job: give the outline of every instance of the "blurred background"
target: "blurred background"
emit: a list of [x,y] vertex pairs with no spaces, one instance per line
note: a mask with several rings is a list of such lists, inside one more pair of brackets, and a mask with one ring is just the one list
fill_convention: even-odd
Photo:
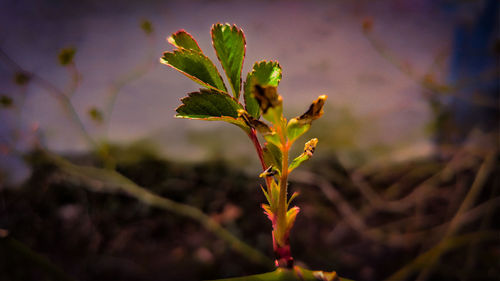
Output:
[[[173,118],[181,97],[198,89],[197,84],[158,61],[163,51],[174,49],[164,39],[181,28],[192,34],[207,55],[217,63],[209,32],[212,23],[234,23],[244,30],[247,44],[243,78],[257,60],[278,60],[284,70],[279,90],[285,101],[285,115],[291,118],[304,112],[319,94],[329,95],[324,115],[296,145],[294,153],[300,153],[302,143],[315,136],[320,140],[315,156],[291,177],[290,189],[302,193],[295,203],[302,208],[290,240],[297,264],[312,269],[335,270],[342,276],[358,280],[487,280],[500,276],[500,256],[498,215],[500,201],[498,156],[499,102],[499,1],[405,0],[363,1],[192,1],[125,1],[3,0],[0,6],[0,272],[5,272],[3,280],[201,280],[260,273],[271,270],[271,227],[259,206],[265,199],[259,189],[259,163],[250,141],[237,127],[215,122],[191,121]],[[203,225],[209,216],[261,255],[242,250]],[[203,211],[206,217],[190,217],[177,208],[142,199],[143,190]],[[123,192],[116,187],[127,185],[140,188],[139,192]]]

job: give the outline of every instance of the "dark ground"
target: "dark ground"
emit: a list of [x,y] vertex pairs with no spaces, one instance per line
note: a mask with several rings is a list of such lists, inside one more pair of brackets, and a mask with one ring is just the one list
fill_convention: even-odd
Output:
[[[0,191],[0,228],[8,230],[8,238],[0,238],[0,280],[55,280],[58,273],[50,273],[51,268],[42,262],[45,258],[77,280],[201,280],[260,273],[273,268],[250,263],[244,256],[231,250],[226,243],[207,231],[196,222],[165,211],[149,207],[125,195],[95,193],[83,187],[66,183],[57,168],[41,161],[34,161],[34,172],[29,181],[19,188],[4,189]],[[317,158],[307,166],[313,173],[303,171],[291,180],[290,189],[302,193],[294,202],[302,208],[291,236],[292,249],[298,264],[312,269],[335,270],[342,276],[358,280],[382,280],[414,261],[422,253],[434,248],[444,231],[440,226],[455,215],[469,187],[474,182],[482,159],[477,157],[467,168],[459,168],[449,177],[436,183],[428,193],[434,194],[419,201],[408,200],[408,205],[380,204],[363,196],[354,177],[356,171],[346,171],[333,157]],[[118,171],[141,185],[162,196],[197,207],[218,220],[230,231],[271,258],[271,226],[259,206],[265,199],[259,188],[260,181],[221,161],[214,161],[197,164],[183,164],[173,163],[146,152],[135,161],[118,162]],[[497,155],[473,207],[484,206],[484,202],[493,202],[459,228],[457,235],[472,234],[470,241],[452,246],[446,250],[429,277],[433,280],[493,280],[500,275],[499,223],[493,223],[500,214],[498,206],[500,176]],[[431,177],[442,170],[447,162],[429,159],[378,168],[364,173],[364,183],[369,185],[386,200],[393,202],[410,195]],[[72,158],[75,163],[91,164],[94,159],[88,155]],[[427,267],[425,258],[415,272]],[[481,232],[489,232],[490,236],[473,236]],[[416,273],[410,273],[407,278],[416,278]],[[44,257],[41,261],[35,252]]]

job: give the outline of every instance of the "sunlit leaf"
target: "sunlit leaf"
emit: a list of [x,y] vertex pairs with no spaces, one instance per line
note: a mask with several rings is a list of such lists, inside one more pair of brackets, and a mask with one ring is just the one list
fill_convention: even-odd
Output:
[[287,126],[287,133],[288,139],[292,142],[309,130],[312,122],[313,121],[319,118],[323,115],[323,107],[327,98],[327,95],[321,95],[311,104],[309,108],[305,113],[298,117],[290,119]]
[[314,138],[313,138],[305,144],[304,148],[304,152],[293,160],[288,169],[290,173],[292,171],[299,166],[299,165],[308,160],[312,157],[318,142],[318,139]]
[[272,61],[261,61],[255,63],[251,72],[247,75],[244,86],[244,93],[245,105],[246,109],[254,118],[258,119],[260,116],[260,110],[259,105],[257,101],[253,95],[254,88],[256,84],[263,86],[272,86],[277,87],[282,77],[282,72],[281,67],[278,62]]
[[[261,189],[265,196],[269,204],[271,204],[271,197],[270,199],[269,195],[262,185],[261,186],[260,185]],[[265,205],[267,206],[268,209],[269,205],[265,204],[262,204]],[[264,210],[266,210],[266,207],[263,206]]]
[[277,170],[281,172],[282,168],[282,153],[280,149],[275,145],[272,143],[267,142],[263,149],[264,162],[265,160],[266,165],[275,167]]
[[286,214],[286,221],[287,225],[286,229],[286,233],[289,233],[294,224],[296,217],[300,210],[300,208],[295,206],[295,207],[289,209]]
[[176,109],[177,113],[176,117],[181,118],[206,120],[211,121],[224,121],[232,123],[248,130],[249,128],[241,118],[238,118],[238,110],[243,107],[228,94],[219,92],[214,90],[200,89],[200,91],[189,93],[188,96],[181,100],[183,104]]
[[241,29],[235,26],[237,25],[221,24],[214,24],[211,31],[212,38],[212,42],[219,60],[229,80],[235,98],[238,99],[240,94],[241,84],[241,75],[243,63],[245,55],[245,37]]
[[281,141],[279,135],[276,133],[272,134],[264,135],[264,139],[268,142],[273,144],[278,147],[282,147]]
[[222,78],[211,60],[200,52],[188,49],[179,49],[172,52],[165,52],[161,60],[162,63],[172,67],[185,75],[194,81],[205,87],[225,92],[228,92]]
[[294,192],[290,198],[288,200],[286,205],[287,209],[291,203],[299,194],[298,192]]
[[197,51],[201,53],[202,53],[202,51],[199,46],[195,39],[189,33],[184,30],[180,30],[170,36],[167,40],[168,42],[178,48],[182,48]]

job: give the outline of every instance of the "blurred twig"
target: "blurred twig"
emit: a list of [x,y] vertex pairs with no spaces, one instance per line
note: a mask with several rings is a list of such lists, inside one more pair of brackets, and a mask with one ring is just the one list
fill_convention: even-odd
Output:
[[114,170],[110,170],[87,166],[78,166],[56,155],[44,152],[45,156],[51,163],[56,165],[67,177],[67,181],[75,181],[79,184],[82,182],[94,192],[109,193],[124,193],[138,200],[146,205],[166,210],[180,216],[191,218],[199,223],[205,228],[221,239],[225,241],[235,250],[251,261],[259,264],[266,265],[272,264],[271,260],[260,252],[256,250],[229,232],[213,219],[195,207],[173,201],[169,199],[159,196],[136,184],[132,181]]
[[0,59],[4,61],[16,74],[21,74],[36,83],[43,88],[53,97],[59,102],[64,110],[68,115],[69,119],[73,122],[80,132],[83,137],[90,146],[97,149],[97,145],[95,141],[90,135],[84,125],[72,103],[70,97],[56,86],[49,81],[43,78],[37,74],[32,72],[27,71],[18,64],[0,48]]
[[450,238],[442,241],[435,247],[423,253],[413,260],[413,261],[406,265],[386,279],[387,281],[392,280],[406,280],[406,278],[414,272],[418,270],[427,266],[429,259],[432,259],[433,256],[439,255],[452,249],[461,247],[468,244],[472,240],[478,238],[482,240],[499,240],[498,233],[494,232],[474,232]]
[[105,105],[104,113],[103,117],[104,117],[105,134],[107,138],[109,129],[111,117],[119,94],[122,89],[128,84],[142,77],[150,71],[155,65],[155,52],[154,45],[156,36],[153,28],[152,30],[146,32],[148,39],[148,49],[145,60],[131,70],[121,75],[119,78],[112,82],[112,83],[107,94],[108,99]]
[[[469,98],[456,93],[459,90],[464,88],[473,83],[477,83],[477,81],[488,80],[496,78],[499,75],[495,69],[489,72],[484,73],[466,80],[459,81],[454,84],[446,84],[435,81],[434,76],[430,73],[422,75],[417,74],[411,67],[410,65],[402,60],[395,54],[376,37],[372,34],[372,21],[368,25],[364,24],[363,33],[375,50],[384,58],[393,65],[400,71],[423,88],[429,91],[427,98],[431,100],[435,99],[439,95],[448,95],[480,106],[498,109],[499,105],[496,101],[484,96],[477,98]],[[430,70],[443,59],[443,54],[441,51],[434,60],[433,64],[431,65]]]
[[[473,183],[465,198],[459,208],[455,215],[452,219],[446,231],[440,241],[445,241],[456,234],[455,233],[459,231],[460,227],[460,221],[463,214],[465,212],[471,208],[475,202],[489,175],[495,166],[497,156],[497,152],[495,151],[486,156],[477,173]],[[441,257],[444,251],[443,250],[439,250],[430,256],[429,264],[418,276],[417,280],[426,280],[436,264]]]

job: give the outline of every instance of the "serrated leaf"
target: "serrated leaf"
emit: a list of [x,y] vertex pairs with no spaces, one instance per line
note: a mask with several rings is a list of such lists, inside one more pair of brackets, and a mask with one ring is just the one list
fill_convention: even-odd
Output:
[[309,130],[312,122],[313,121],[319,118],[323,115],[323,107],[327,98],[327,95],[321,95],[311,104],[309,108],[305,113],[298,117],[290,119],[287,125],[287,135],[288,139],[292,142]]
[[178,48],[182,48],[197,51],[201,53],[202,53],[202,51],[195,39],[189,33],[184,30],[179,30],[171,35],[167,40],[169,43]]
[[245,37],[241,29],[239,29],[236,25],[222,24],[214,24],[211,31],[212,38],[212,42],[218,58],[229,80],[234,96],[238,101],[241,87],[241,75],[243,63],[245,55],[246,47]]
[[253,92],[255,84],[263,86],[273,86],[277,87],[282,77],[282,72],[281,67],[278,62],[272,61],[261,61],[255,63],[251,72],[247,76],[244,85],[244,93],[245,105],[246,109],[254,118],[259,119],[260,115],[260,110],[259,105],[252,92]]
[[288,171],[290,172],[292,171],[299,166],[299,165],[308,160],[312,157],[318,142],[318,139],[314,138],[313,138],[305,144],[304,148],[304,152],[293,160],[291,164],[289,166]]
[[275,145],[272,143],[266,143],[266,144],[263,149],[263,155],[265,163],[269,166],[273,166],[276,169],[281,173],[282,167],[282,153],[280,149]]
[[223,80],[212,61],[207,57],[198,51],[187,49],[181,49],[171,52],[165,52],[161,59],[161,63],[168,65],[179,71],[194,81],[207,88],[227,92],[226,86],[224,84]]
[[187,97],[181,99],[183,104],[176,109],[177,113],[176,117],[180,118],[195,119],[211,121],[225,121],[237,125],[246,130],[250,129],[241,118],[238,118],[238,109],[242,109],[242,106],[226,93],[219,92],[214,90],[200,89],[200,91],[189,93]]

